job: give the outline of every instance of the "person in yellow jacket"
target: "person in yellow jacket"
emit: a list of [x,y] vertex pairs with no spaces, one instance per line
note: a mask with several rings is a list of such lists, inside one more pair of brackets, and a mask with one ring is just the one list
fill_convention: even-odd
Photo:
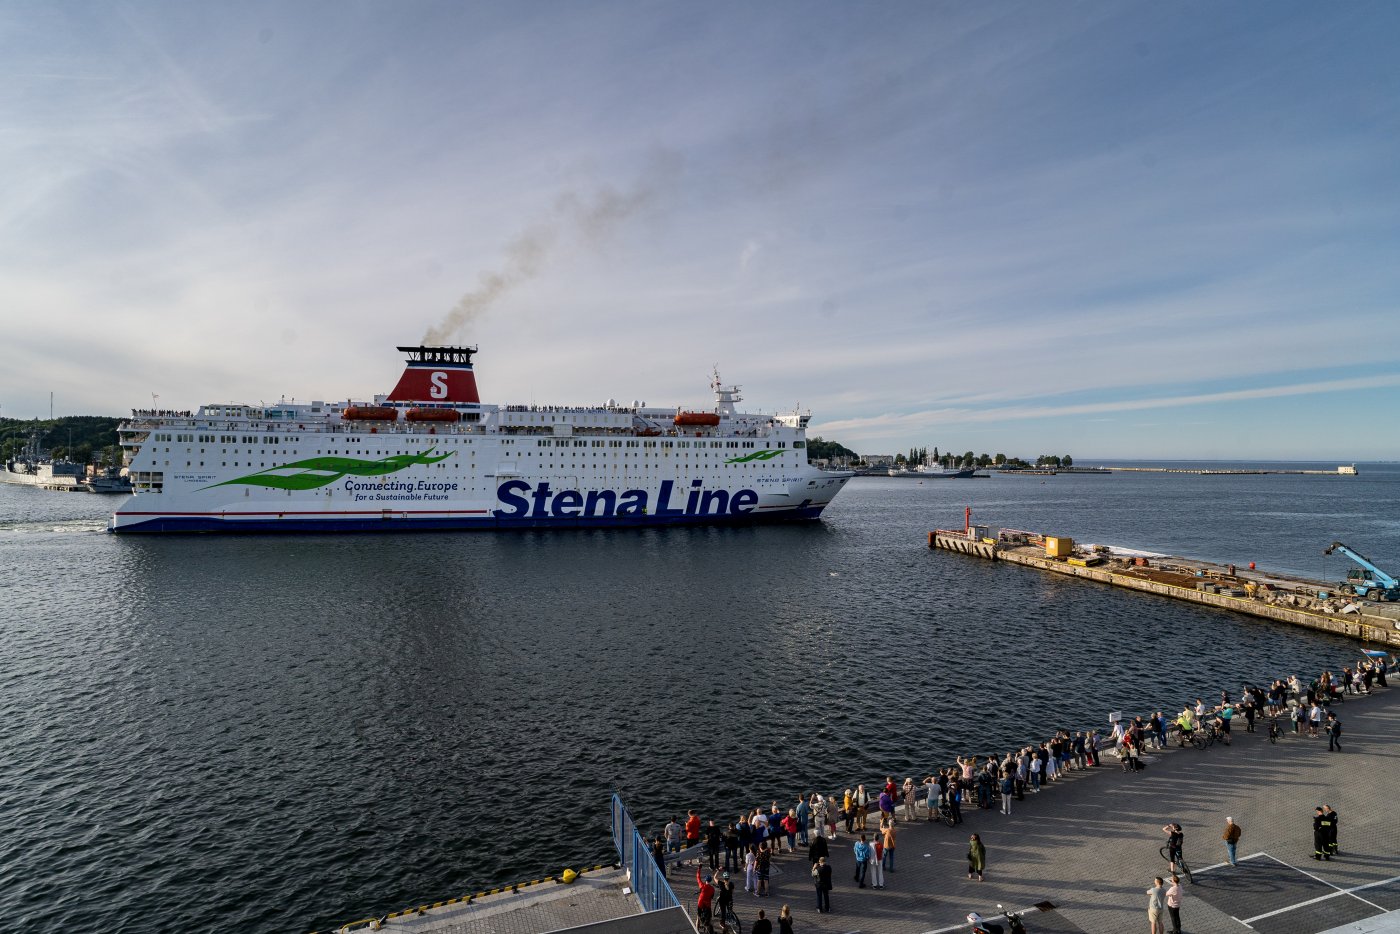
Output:
[[1195,720],[1191,708],[1187,705],[1177,717],[1179,732],[1178,746],[1185,746],[1190,740],[1195,728]]

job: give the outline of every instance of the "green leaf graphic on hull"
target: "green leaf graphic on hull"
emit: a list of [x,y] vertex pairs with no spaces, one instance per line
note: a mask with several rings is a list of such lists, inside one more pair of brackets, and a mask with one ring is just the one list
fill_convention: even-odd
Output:
[[[376,461],[330,456],[311,458],[269,468],[256,473],[211,485],[208,489],[226,485],[252,485],[285,490],[301,491],[325,486],[347,475],[370,477],[395,473],[415,464],[430,465],[451,457],[454,452],[434,457],[430,456],[434,448],[430,448],[418,454],[395,455]],[[297,473],[275,473],[296,469]]]
[[759,460],[766,461],[786,453],[784,450],[761,450],[748,455],[726,460],[725,464],[742,463]]

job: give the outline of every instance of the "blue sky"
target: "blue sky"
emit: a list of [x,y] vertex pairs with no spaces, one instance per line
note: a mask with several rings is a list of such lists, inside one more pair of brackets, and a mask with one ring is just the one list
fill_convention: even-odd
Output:
[[401,366],[395,345],[416,342],[458,308],[457,340],[479,344],[478,379],[487,402],[704,404],[713,364],[759,409],[812,408],[815,432],[870,453],[929,447],[1101,457],[1242,457],[1356,460],[1400,458],[1400,114],[1400,7],[1392,3],[297,3],[0,4],[0,414],[45,415],[52,390],[60,411],[86,413],[220,401],[365,397],[392,387]]

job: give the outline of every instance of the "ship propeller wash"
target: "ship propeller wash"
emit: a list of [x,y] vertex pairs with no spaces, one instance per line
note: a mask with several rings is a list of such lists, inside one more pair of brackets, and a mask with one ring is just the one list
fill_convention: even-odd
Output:
[[409,359],[393,392],[366,402],[204,406],[194,413],[138,409],[118,430],[134,493],[114,512],[108,528],[115,532],[338,531],[640,526],[817,519],[853,474],[820,470],[807,464],[805,435],[810,413],[763,415],[738,412],[739,387],[714,382],[715,407],[705,412],[608,403],[590,407],[481,404],[472,362],[475,346],[398,347]]

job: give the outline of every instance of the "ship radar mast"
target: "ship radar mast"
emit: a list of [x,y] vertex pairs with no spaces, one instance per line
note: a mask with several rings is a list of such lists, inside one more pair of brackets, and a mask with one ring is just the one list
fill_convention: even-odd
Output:
[[742,401],[740,392],[741,386],[733,385],[726,387],[722,384],[717,364],[713,370],[711,386],[716,398],[716,411],[723,418],[731,418],[736,414],[735,403]]

